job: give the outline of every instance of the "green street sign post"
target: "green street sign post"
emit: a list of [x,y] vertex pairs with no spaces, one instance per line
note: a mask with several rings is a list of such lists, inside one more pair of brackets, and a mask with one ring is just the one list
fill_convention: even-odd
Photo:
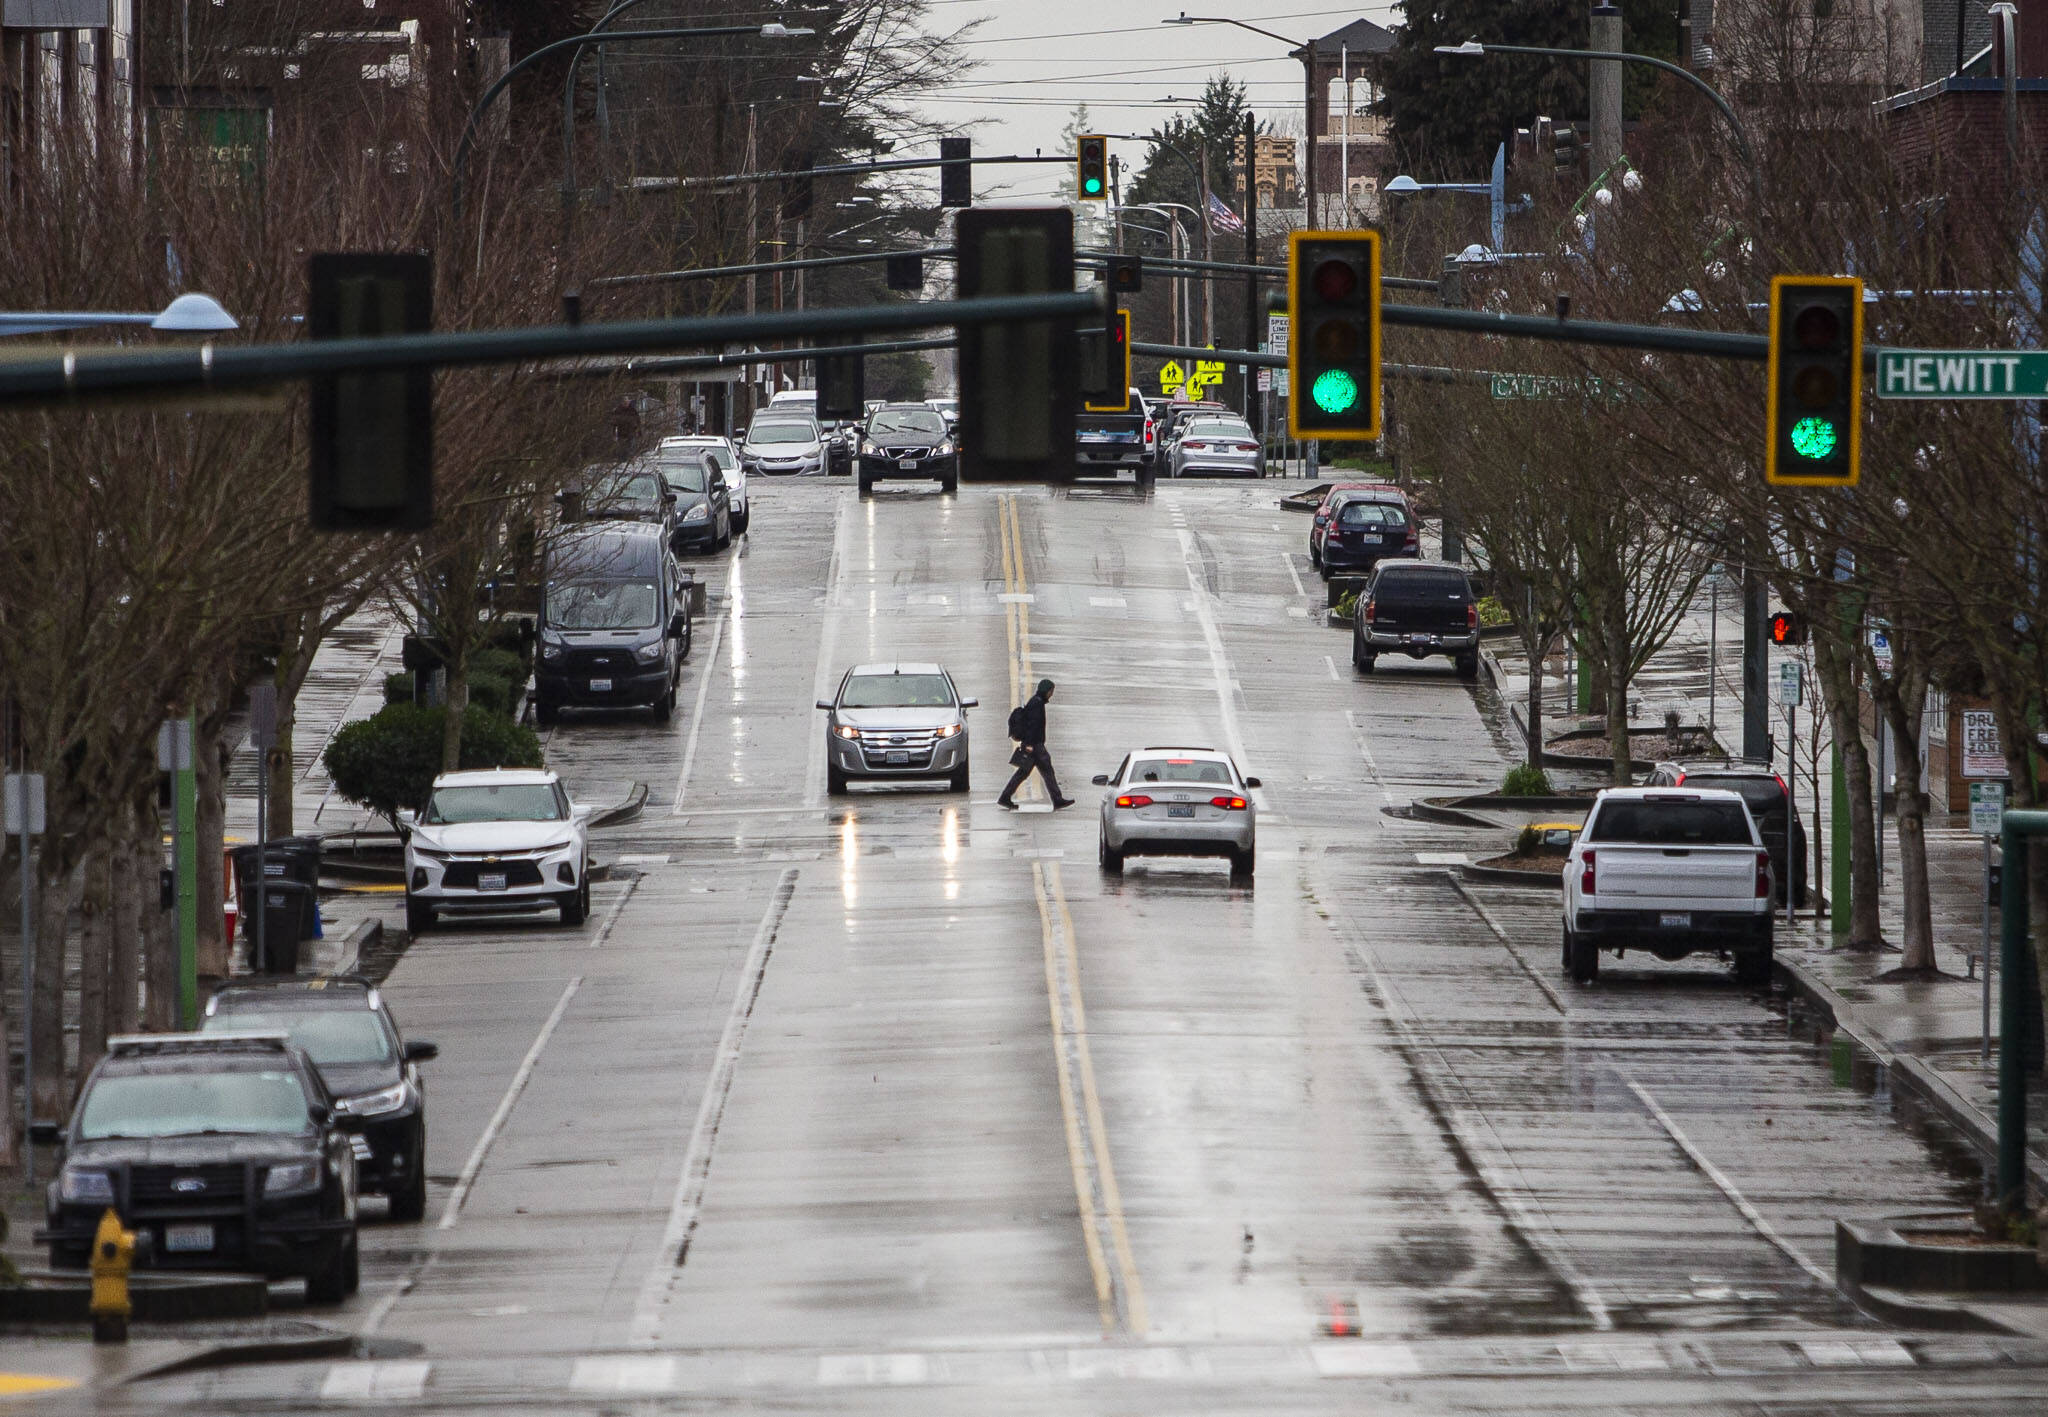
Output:
[[2048,351],[1886,349],[1879,351],[1875,394],[1885,399],[2036,399],[2048,397]]

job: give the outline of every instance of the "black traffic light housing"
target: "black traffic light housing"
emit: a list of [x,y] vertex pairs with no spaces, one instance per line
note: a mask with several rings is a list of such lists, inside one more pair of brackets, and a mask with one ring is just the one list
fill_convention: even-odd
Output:
[[1575,174],[1579,167],[1581,149],[1577,129],[1571,125],[1565,124],[1552,127],[1551,134],[1555,172],[1559,175],[1567,177]]
[[[433,524],[432,369],[423,367],[322,376],[309,379],[309,507],[311,527],[318,531],[425,531]],[[307,334],[315,340],[429,333],[432,327],[432,260],[425,253],[320,253],[308,258]]]
[[1106,137],[1098,135],[1079,135],[1076,140],[1077,183],[1076,189],[1079,199],[1085,201],[1107,201],[1109,194],[1109,179],[1107,145]]
[[790,168],[798,174],[785,180],[782,216],[791,220],[807,218],[812,212],[814,201],[814,179],[811,170],[815,165],[815,155],[807,152],[795,156],[790,162]]
[[864,356],[857,353],[841,353],[816,357],[817,417],[822,421],[858,421],[864,416]]
[[945,208],[965,208],[973,205],[972,190],[971,139],[966,137],[944,137],[939,140],[940,156],[944,164],[940,169],[940,207]]
[[1863,286],[1857,277],[1780,275],[1771,280],[1765,471],[1769,483],[1812,486],[1855,486],[1859,478],[1863,357]]
[[[969,480],[1045,480],[1073,471],[1078,394],[1075,345],[1076,319],[1067,317],[962,327],[956,330],[961,476]],[[1074,293],[1073,214],[1068,207],[971,207],[956,216],[956,278],[959,298]]]
[[1799,646],[1808,643],[1808,629],[1804,617],[1793,611],[1782,610],[1772,614],[1768,624],[1768,636],[1771,644],[1782,646]]
[[921,291],[924,284],[923,257],[918,253],[888,255],[885,264],[887,289],[897,291]]
[[1289,234],[1289,429],[1295,439],[1377,440],[1381,422],[1380,235],[1374,231],[1298,231]]
[[1107,257],[1104,274],[1104,281],[1113,295],[1118,296],[1139,293],[1143,287],[1143,260],[1137,255],[1113,254]]
[[1106,325],[1077,329],[1079,374],[1078,379],[1086,410],[1093,412],[1125,412],[1129,410],[1129,393],[1131,384],[1130,315],[1128,310],[1110,309]]

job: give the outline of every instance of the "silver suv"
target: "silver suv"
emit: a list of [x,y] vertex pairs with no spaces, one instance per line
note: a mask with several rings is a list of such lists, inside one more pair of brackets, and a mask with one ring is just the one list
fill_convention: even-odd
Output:
[[965,710],[978,706],[978,699],[961,697],[949,673],[937,663],[884,663],[857,665],[845,674],[833,699],[816,702],[828,715],[825,727],[828,792],[843,796],[854,778],[874,782],[944,778],[950,791],[965,792],[969,787],[969,744]]

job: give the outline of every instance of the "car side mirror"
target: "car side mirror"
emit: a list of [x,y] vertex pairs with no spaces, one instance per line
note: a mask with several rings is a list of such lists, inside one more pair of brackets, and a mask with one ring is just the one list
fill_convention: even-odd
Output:
[[978,698],[968,698],[960,700],[960,707],[963,709],[978,708],[979,704]]
[[1093,785],[1102,786],[1107,786],[1110,780],[1107,774],[1097,774],[1092,777],[1091,781]]
[[404,1046],[403,1053],[403,1060],[408,1063],[429,1062],[439,1056],[438,1046],[432,1042],[424,1040],[408,1040]]
[[32,1142],[45,1145],[56,1145],[62,1138],[62,1123],[50,1120],[39,1120],[32,1123],[29,1128],[29,1135]]
[[817,709],[829,711],[833,710],[835,706],[832,702],[824,700],[818,700],[815,706]]
[[308,1119],[315,1125],[322,1128],[332,1125],[334,1118],[334,1113],[329,1107],[318,1104],[311,1104],[307,1110]]
[[401,830],[409,829],[417,824],[417,812],[411,809],[399,809],[396,814],[396,821]]
[[1248,789],[1256,789],[1262,786],[1261,778],[1253,777],[1246,777],[1245,784]]
[[570,817],[573,822],[586,822],[594,815],[595,809],[593,805],[587,804],[572,804],[570,810]]

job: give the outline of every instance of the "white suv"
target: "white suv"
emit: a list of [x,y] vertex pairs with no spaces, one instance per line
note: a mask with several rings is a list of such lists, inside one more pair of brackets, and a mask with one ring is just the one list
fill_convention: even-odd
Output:
[[587,827],[592,808],[572,805],[555,774],[541,769],[497,769],[450,772],[437,776],[424,811],[399,814],[406,837],[406,914],[408,930],[416,935],[432,927],[440,910],[471,908],[495,910],[559,907],[563,925],[581,925],[587,917],[590,903]]

